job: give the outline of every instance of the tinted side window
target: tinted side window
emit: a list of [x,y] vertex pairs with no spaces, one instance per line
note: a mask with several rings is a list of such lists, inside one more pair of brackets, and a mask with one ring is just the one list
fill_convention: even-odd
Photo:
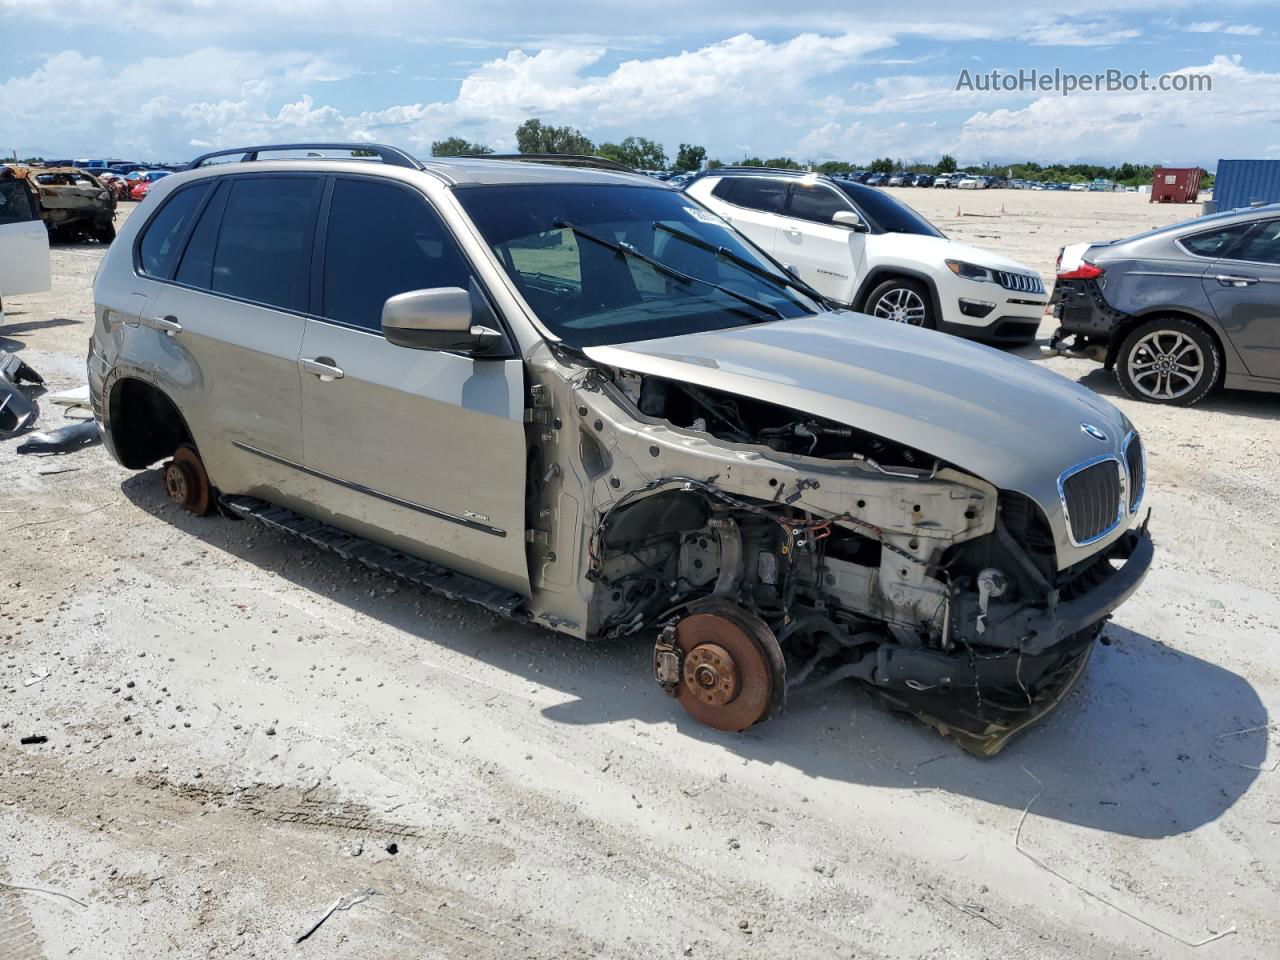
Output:
[[1257,231],[1250,235],[1240,248],[1231,254],[1231,259],[1261,263],[1280,264],[1280,220],[1265,221]]
[[140,241],[139,250],[142,272],[153,277],[166,278],[170,276],[179,252],[179,245],[185,237],[190,221],[209,188],[209,181],[200,181],[173,194],[147,225]]
[[321,182],[320,178],[283,176],[238,178],[231,182],[213,261],[211,290],[255,302],[284,309],[299,310],[305,306],[305,265],[309,260]]
[[177,282],[207,289],[211,287],[213,261],[222,217],[230,187],[229,182],[224,181],[218,185],[214,195],[201,214],[191,234],[175,277]]
[[1188,251],[1199,256],[1212,258],[1228,256],[1239,240],[1253,227],[1254,223],[1244,223],[1220,229],[1207,231],[1183,238],[1179,242]]
[[752,177],[743,177],[734,181],[732,191],[728,200],[737,205],[766,212],[783,213],[788,184],[781,181]]
[[339,178],[334,185],[325,242],[322,316],[372,330],[380,330],[383,303],[391,296],[408,291],[438,287],[469,287],[470,269],[437,213],[425,199],[404,188],[389,183]]
[[0,224],[9,224],[37,219],[25,184],[19,180],[0,181]]
[[824,185],[796,183],[792,189],[787,212],[790,216],[819,223],[831,224],[833,215],[838,211],[851,209],[849,203],[834,191]]

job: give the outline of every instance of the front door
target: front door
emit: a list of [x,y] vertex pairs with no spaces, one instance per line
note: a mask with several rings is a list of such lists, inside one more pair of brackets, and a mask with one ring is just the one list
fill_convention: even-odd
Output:
[[1280,219],[1264,221],[1257,225],[1232,252],[1232,258],[1217,260],[1203,278],[1204,288],[1224,330],[1252,376],[1280,379]]
[[51,278],[48,234],[27,184],[23,179],[0,180],[0,297],[41,292],[51,289]]
[[448,229],[424,195],[408,186],[381,180],[341,176],[334,179],[323,240],[323,268],[314,317],[307,321],[300,360],[303,400],[303,442],[307,468],[317,480],[312,499],[335,523],[379,541],[525,595],[530,592],[524,533],[525,463],[523,366],[520,358],[490,359],[400,347],[388,343],[381,334],[381,310],[386,298],[405,291],[437,287],[473,287],[472,273]]
[[850,303],[857,285],[859,268],[863,260],[866,234],[857,232],[849,226],[833,223],[833,215],[840,211],[856,211],[844,196],[824,183],[800,181],[793,183],[774,254],[777,259],[796,268],[801,278],[826,297],[844,304]]

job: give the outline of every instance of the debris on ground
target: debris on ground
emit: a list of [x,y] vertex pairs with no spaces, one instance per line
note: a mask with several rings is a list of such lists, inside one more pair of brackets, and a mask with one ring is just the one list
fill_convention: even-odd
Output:
[[95,420],[78,420],[55,429],[33,434],[15,449],[18,454],[65,454],[75,452],[101,442],[101,435]]
[[355,905],[364,901],[375,895],[376,891],[372,889],[368,889],[363,892],[348,898],[339,898],[330,907],[314,924],[295,940],[295,945],[303,942],[313,935],[335,912],[348,910]]

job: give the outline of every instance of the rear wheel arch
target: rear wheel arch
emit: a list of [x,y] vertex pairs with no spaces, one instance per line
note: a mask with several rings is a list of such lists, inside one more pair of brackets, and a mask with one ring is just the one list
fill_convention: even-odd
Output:
[[110,388],[107,410],[107,418],[113,447],[121,464],[130,469],[142,469],[170,456],[183,444],[193,444],[194,440],[186,421],[175,403],[163,390],[146,380],[127,376],[119,379]]

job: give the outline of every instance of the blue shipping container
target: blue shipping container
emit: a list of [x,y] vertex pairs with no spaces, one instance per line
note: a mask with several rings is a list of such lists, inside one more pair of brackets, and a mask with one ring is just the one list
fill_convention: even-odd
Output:
[[1222,212],[1227,210],[1259,204],[1280,202],[1280,160],[1227,160],[1219,159],[1213,189],[1213,199],[1216,210]]

